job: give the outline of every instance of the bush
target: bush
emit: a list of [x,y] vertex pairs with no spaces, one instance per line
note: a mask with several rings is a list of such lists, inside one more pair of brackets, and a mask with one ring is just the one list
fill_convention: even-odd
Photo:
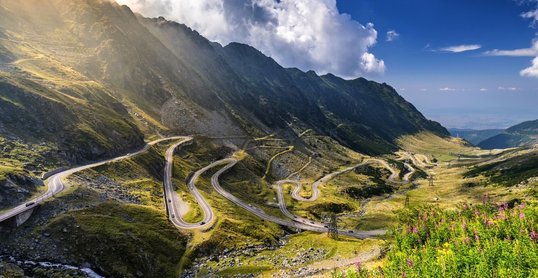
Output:
[[387,253],[387,262],[383,268],[372,271],[366,271],[362,268],[344,273],[335,273],[335,277],[494,277],[538,277],[538,207],[534,205],[527,206],[523,203],[512,207],[508,204],[497,205],[485,202],[475,206],[464,205],[457,211],[443,211],[433,207],[425,207],[407,210],[401,217],[403,224],[399,229],[395,230],[392,249]]

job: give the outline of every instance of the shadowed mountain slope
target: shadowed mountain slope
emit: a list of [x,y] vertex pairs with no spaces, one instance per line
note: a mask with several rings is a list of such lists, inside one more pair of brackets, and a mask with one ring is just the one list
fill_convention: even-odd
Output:
[[502,133],[498,135],[489,138],[479,143],[478,146],[485,149],[497,149],[528,146],[531,146],[538,143],[538,119],[533,121],[527,121],[511,127],[507,129]]
[[250,46],[234,43],[223,47],[206,39],[186,26],[160,18],[150,19],[132,13],[130,9],[105,0],[30,0],[26,1],[0,0],[0,136],[48,144],[65,160],[73,162],[93,160],[139,146],[143,137],[160,132],[222,136],[244,134],[256,135],[275,133],[282,137],[295,137],[290,125],[295,124],[335,138],[342,144],[369,154],[385,153],[397,149],[395,141],[398,137],[426,130],[441,136],[448,136],[448,132],[437,123],[428,120],[390,86],[362,79],[345,80],[332,75],[319,76],[315,73],[283,68],[273,60]]

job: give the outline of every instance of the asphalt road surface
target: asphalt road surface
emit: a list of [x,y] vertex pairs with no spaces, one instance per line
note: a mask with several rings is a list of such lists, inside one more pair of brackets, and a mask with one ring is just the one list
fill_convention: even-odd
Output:
[[[312,223],[308,224],[292,221],[285,220],[278,217],[267,214],[259,208],[251,204],[245,202],[223,189],[219,182],[219,178],[223,173],[237,164],[239,160],[232,158],[227,158],[220,161],[221,162],[226,163],[226,165],[213,175],[211,179],[211,184],[217,192],[230,201],[264,220],[284,226],[301,230],[305,230],[319,232],[328,232],[328,229],[321,224]],[[356,231],[349,230],[345,231],[341,230],[338,234],[359,238],[367,238],[385,234],[386,230]]]
[[318,199],[319,195],[319,185],[323,184],[339,175],[346,173],[355,169],[358,167],[373,163],[380,163],[391,172],[389,180],[394,183],[397,173],[389,164],[382,160],[378,159],[368,159],[357,165],[346,168],[345,169],[333,172],[323,177],[312,184],[312,196],[309,198],[305,198],[299,195],[302,188],[300,181],[287,179],[278,181],[275,185],[277,192],[277,196],[281,212],[287,217],[297,222],[320,228],[325,228],[326,224],[313,221],[293,214],[287,209],[283,195],[282,184],[294,184],[295,188],[292,192],[292,196],[296,201],[312,202]]
[[211,207],[197,189],[195,183],[201,175],[210,169],[222,165],[227,164],[227,161],[217,161],[195,172],[190,178],[187,184],[187,186],[190,192],[194,197],[197,203],[202,210],[203,214],[203,220],[197,223],[189,223],[183,220],[183,216],[188,212],[189,207],[181,198],[174,189],[171,179],[172,175],[173,161],[174,150],[181,145],[188,141],[182,141],[170,147],[166,152],[166,163],[164,177],[164,184],[166,203],[170,221],[177,227],[181,229],[202,229],[210,227],[214,221],[215,217]]
[[133,157],[146,152],[150,149],[151,146],[164,141],[175,140],[183,140],[189,137],[192,141],[192,137],[184,136],[177,136],[175,137],[170,137],[164,138],[147,143],[144,147],[135,153],[131,153],[118,157],[87,165],[77,167],[60,172],[53,175],[47,179],[48,187],[46,193],[8,210],[4,212],[0,215],[0,223],[6,220],[33,208],[65,190],[67,186],[64,180],[69,176],[75,173],[110,163]]

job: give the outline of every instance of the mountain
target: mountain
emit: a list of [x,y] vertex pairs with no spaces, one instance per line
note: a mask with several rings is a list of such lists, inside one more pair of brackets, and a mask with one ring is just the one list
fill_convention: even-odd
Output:
[[518,124],[507,129],[502,133],[484,140],[479,143],[478,146],[485,149],[497,149],[517,147],[530,146],[538,143],[538,120],[534,120],[532,121],[528,121]]
[[484,130],[466,129],[452,128],[448,129],[451,135],[455,137],[460,137],[475,145],[479,144],[482,141],[491,137],[501,134],[504,130],[500,129],[488,129]]
[[150,19],[135,15],[128,7],[102,0],[39,0],[19,1],[1,0],[0,5],[0,58],[1,63],[0,88],[3,93],[0,99],[0,135],[32,144],[45,144],[58,161],[74,163],[110,156],[141,145],[143,137],[160,132],[173,134],[201,134],[218,136],[275,133],[285,137],[295,136],[289,127],[291,123],[313,129],[320,134],[331,135],[342,144],[369,154],[386,153],[397,149],[396,138],[426,130],[446,137],[449,133],[439,124],[428,120],[390,86],[362,79],[345,80],[332,75],[319,76],[315,73],[283,68],[273,60],[250,46],[234,43],[223,47],[206,39],[186,26],[160,18]]

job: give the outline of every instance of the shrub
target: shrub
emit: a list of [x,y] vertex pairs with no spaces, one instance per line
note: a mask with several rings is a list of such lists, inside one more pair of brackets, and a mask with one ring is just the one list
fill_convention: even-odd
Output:
[[367,272],[363,270],[343,273],[335,273],[335,277],[538,277],[538,207],[534,205],[527,205],[523,203],[513,206],[506,203],[501,205],[490,203],[486,199],[482,204],[471,206],[466,204],[456,211],[443,211],[433,207],[426,207],[410,209],[401,215],[402,226],[395,230],[392,248],[387,254],[387,262],[382,269]]

